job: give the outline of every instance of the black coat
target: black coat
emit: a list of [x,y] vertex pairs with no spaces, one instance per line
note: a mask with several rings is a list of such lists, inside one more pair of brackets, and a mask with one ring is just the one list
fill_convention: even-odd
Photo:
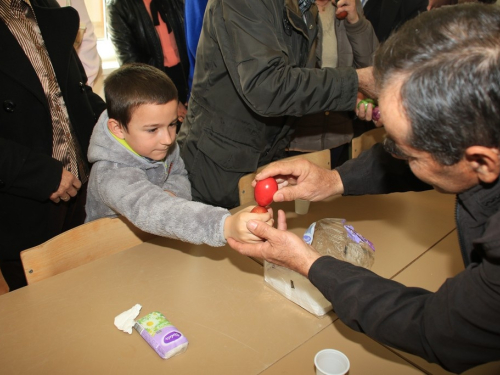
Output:
[[[152,20],[142,0],[107,0],[107,12],[109,33],[120,64],[139,62],[154,66],[162,70],[164,69],[164,56],[160,40]],[[188,86],[189,63],[185,38],[184,23],[184,0],[179,0],[158,0],[159,11],[167,20],[167,25],[171,28],[174,35],[179,54],[182,71],[182,77],[178,77],[174,82],[181,79],[186,90]]]
[[428,4],[428,0],[369,0],[364,7],[364,12],[366,17],[372,24],[379,41],[382,42],[388,38],[392,31],[393,31],[400,27],[403,23],[415,17],[420,13],[426,11]]
[[[62,164],[51,157],[52,153],[52,122],[49,106],[41,84],[29,60],[15,38],[4,23],[0,20],[0,223],[0,260],[18,260],[20,251],[39,244],[49,239],[47,228],[47,217],[54,204],[48,197],[58,188],[62,173]],[[78,143],[86,157],[91,134],[98,117],[106,106],[100,97],[92,92],[91,88],[85,85],[86,79],[83,67],[73,47],[79,26],[79,16],[75,9],[68,7],[60,8],[55,0],[31,0],[32,5],[62,93]]]
[[[460,248],[466,269],[448,280],[434,293],[417,287],[405,286],[392,280],[383,278],[366,269],[326,256],[319,258],[312,266],[308,275],[312,282],[332,304],[339,318],[352,329],[365,333],[379,342],[421,357],[432,363],[437,363],[448,370],[459,373],[484,363],[500,360],[500,230],[500,182],[498,178],[494,183],[478,185],[458,195],[455,215]],[[405,160],[396,159],[386,152],[380,143],[337,168],[344,186],[344,195],[381,194],[393,192],[429,190],[430,186],[417,179]]]

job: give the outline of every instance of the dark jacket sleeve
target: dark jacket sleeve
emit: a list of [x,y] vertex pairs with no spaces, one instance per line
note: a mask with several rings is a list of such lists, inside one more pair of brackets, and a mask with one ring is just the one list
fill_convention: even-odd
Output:
[[222,6],[214,8],[215,30],[226,67],[238,92],[252,111],[262,116],[301,115],[320,112],[327,108],[331,110],[354,110],[358,83],[356,71],[351,67],[316,69],[302,68],[291,62],[297,56],[286,56],[277,34],[277,30],[283,30],[282,12],[277,19],[275,12],[269,9],[271,5],[265,1],[244,2],[232,0],[222,2]]
[[419,356],[430,362],[437,363],[449,371],[462,372],[483,363],[500,359],[500,326],[497,319],[500,306],[500,299],[498,295],[499,265],[486,260],[479,264],[472,265],[453,278],[447,280],[435,293],[417,287],[407,287],[394,281],[383,278],[366,269],[327,256],[319,258],[312,266],[308,276],[310,280],[332,304],[336,313],[343,322],[354,330],[362,332],[382,343]]
[[344,186],[344,195],[384,194],[393,192],[416,191],[431,190],[431,186],[421,181],[413,174],[406,161],[395,158],[385,151],[382,144],[377,143],[370,149],[362,153],[358,158],[352,159],[335,169],[339,172]]

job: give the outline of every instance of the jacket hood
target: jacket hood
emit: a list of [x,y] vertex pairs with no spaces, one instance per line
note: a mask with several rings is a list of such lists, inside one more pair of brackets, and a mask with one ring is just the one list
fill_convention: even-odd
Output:
[[[107,123],[109,118],[106,110],[101,115],[95,127],[91,137],[88,153],[88,158],[90,163],[94,163],[100,161],[105,161],[128,165],[129,166],[146,170],[164,164],[164,161],[152,161],[133,152],[118,142],[111,133],[108,128]],[[174,146],[169,149],[167,156],[171,155],[172,151],[175,146]]]

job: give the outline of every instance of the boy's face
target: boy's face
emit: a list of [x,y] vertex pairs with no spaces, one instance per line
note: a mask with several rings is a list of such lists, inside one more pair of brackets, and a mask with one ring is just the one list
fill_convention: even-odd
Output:
[[178,104],[175,99],[165,104],[144,104],[137,107],[133,112],[128,127],[127,131],[113,119],[109,120],[108,125],[111,131],[120,138],[125,139],[129,146],[136,152],[142,156],[155,160],[162,160],[166,157],[169,147],[175,142],[177,123],[177,110]]

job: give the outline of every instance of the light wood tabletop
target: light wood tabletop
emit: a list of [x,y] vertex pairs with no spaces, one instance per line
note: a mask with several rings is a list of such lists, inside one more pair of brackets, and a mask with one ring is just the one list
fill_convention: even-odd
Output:
[[[350,374],[364,374],[356,370],[363,361],[387,374],[419,371],[409,361],[375,342],[344,327],[333,312],[319,319],[264,284],[262,265],[237,253],[228,247],[212,248],[158,237],[146,242],[4,295],[0,296],[0,369],[2,374],[136,374],[162,372],[180,374],[244,374],[277,373],[285,358],[302,358],[310,374],[314,374],[314,365],[308,353],[323,345],[321,340],[332,340],[338,350],[344,350],[354,360]],[[301,235],[312,222],[325,217],[345,218],[361,234],[375,244],[376,252],[373,271],[385,277],[398,276],[453,230],[455,225],[453,215],[454,197],[441,195],[435,192],[356,197],[337,197],[324,202],[312,202],[308,215],[298,216],[293,211],[293,202],[272,205],[275,209],[282,208],[287,212],[289,229]],[[134,330],[130,336],[113,326],[114,317],[137,303],[143,306],[139,318],[153,311],[160,311],[189,339],[187,352],[167,360],[161,359]],[[302,357],[302,349],[308,356]]]

